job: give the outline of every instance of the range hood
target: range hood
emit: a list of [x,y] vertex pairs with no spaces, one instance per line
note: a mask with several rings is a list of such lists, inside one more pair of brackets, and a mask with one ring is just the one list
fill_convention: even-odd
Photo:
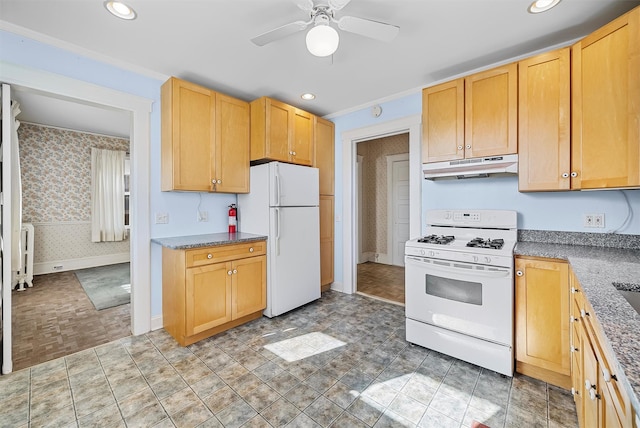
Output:
[[507,155],[465,159],[442,162],[427,163],[423,164],[423,168],[424,178],[429,180],[446,179],[459,179],[466,178],[487,177],[497,175],[517,175],[518,169],[518,154]]

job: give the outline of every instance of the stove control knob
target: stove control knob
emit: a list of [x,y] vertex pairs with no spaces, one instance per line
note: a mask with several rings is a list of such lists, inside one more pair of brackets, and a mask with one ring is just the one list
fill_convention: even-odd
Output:
[[484,258],[484,259],[486,263],[490,263],[491,262],[491,258],[487,256]]
[[423,257],[425,254],[425,250],[424,249],[420,249],[420,253]]
[[473,257],[472,255],[472,258],[473,262],[477,262],[478,261],[478,257],[474,255]]
[[452,212],[449,211],[445,212],[445,219],[451,219],[451,213]]
[[433,251],[429,251],[428,255],[431,257],[433,257],[435,254],[435,252]]

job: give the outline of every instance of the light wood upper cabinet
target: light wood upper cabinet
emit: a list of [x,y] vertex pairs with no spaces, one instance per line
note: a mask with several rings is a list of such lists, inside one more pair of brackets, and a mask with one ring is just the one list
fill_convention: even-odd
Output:
[[161,187],[163,191],[177,190],[186,191],[245,193],[249,191],[249,104],[215,92],[201,86],[172,77],[161,87],[162,142],[161,163]]
[[313,162],[314,146],[314,118],[311,114],[279,101],[267,97],[263,97],[251,102],[251,161],[268,160],[273,160],[311,166]]
[[572,172],[576,175],[572,180],[572,187],[576,189],[589,189],[640,186],[640,8],[636,8],[589,35],[572,47],[572,113],[573,117],[572,138]]
[[423,162],[449,161],[459,159],[513,154],[517,152],[517,64],[509,64],[429,88],[423,89]]
[[517,64],[514,63],[465,77],[465,151],[466,157],[482,157],[517,153]]
[[538,378],[567,389],[571,387],[571,369],[569,315],[570,311],[569,298],[569,283],[568,264],[564,262],[518,257],[515,262],[516,275],[515,288],[516,371]]
[[422,101],[423,143],[423,163],[461,159],[465,157],[464,144],[464,80],[463,78],[428,88],[423,89]]
[[519,137],[518,142],[519,164],[518,178],[520,191],[570,190],[570,109],[571,105],[570,94],[570,48],[565,48],[531,57],[518,63],[519,83],[518,108],[518,123]]
[[335,165],[335,159],[334,155],[335,149],[334,138],[335,130],[335,126],[333,122],[317,117],[315,119],[315,146],[314,167],[319,168],[319,191],[320,195],[334,195],[335,189],[334,185],[335,175],[334,171]]

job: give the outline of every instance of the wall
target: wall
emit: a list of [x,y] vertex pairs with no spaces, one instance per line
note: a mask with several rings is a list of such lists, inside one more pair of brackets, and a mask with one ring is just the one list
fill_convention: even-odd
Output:
[[[518,214],[518,228],[523,229],[582,232],[609,232],[618,227],[627,216],[627,206],[621,190],[558,192],[518,193],[517,177],[491,177],[493,178],[441,181],[422,180],[422,232],[424,232],[424,211],[430,209],[460,208],[479,209],[503,209],[516,210]],[[421,92],[412,94],[381,104],[383,114],[377,118],[372,116],[368,107],[330,119],[335,122],[336,160],[336,216],[341,219],[343,193],[341,183],[343,184],[342,133],[421,113]],[[618,233],[640,235],[640,190],[624,190],[634,214],[629,225]],[[604,213],[606,227],[602,229],[583,228],[582,216],[587,213]],[[340,284],[343,280],[343,254],[342,241],[337,239],[335,255],[335,281]],[[336,236],[342,236],[343,232],[342,221],[337,221],[335,225]]]
[[[151,237],[161,237],[223,232],[227,230],[227,205],[236,202],[236,195],[178,192],[161,192],[160,187],[160,87],[167,77],[156,74],[142,75],[56,47],[2,30],[0,34],[0,60],[25,67],[58,74],[104,87],[153,100],[153,108],[150,114],[150,209],[152,218],[144,219],[149,228]],[[160,316],[162,312],[162,274],[161,247],[151,243],[151,318]],[[196,210],[201,198],[201,210],[209,212],[209,222],[197,222]],[[154,224],[153,219],[156,212],[168,213],[169,224]]]
[[54,272],[54,266],[63,266],[55,271],[61,271],[107,264],[129,260],[129,241],[96,243],[91,242],[91,148],[129,151],[129,140],[54,128],[22,122],[18,130],[23,192],[23,221],[34,224],[34,273],[38,274]]
[[380,254],[384,261],[388,263],[387,244],[388,223],[387,212],[387,162],[386,157],[389,155],[405,153],[409,153],[409,144],[408,133],[391,136],[357,143],[357,154],[363,156],[362,175],[362,240],[363,252]]

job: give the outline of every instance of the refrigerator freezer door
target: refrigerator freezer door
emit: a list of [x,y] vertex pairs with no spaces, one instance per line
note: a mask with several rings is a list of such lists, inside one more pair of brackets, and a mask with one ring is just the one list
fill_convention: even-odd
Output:
[[268,259],[269,269],[267,307],[264,314],[269,317],[277,316],[293,309],[320,298],[320,275],[319,214],[318,207],[286,207],[284,208],[271,208],[270,213],[270,231],[268,244],[270,248]]
[[270,206],[319,206],[319,176],[318,169],[314,168],[277,162],[272,162],[268,164],[270,171],[269,175],[270,193]]

